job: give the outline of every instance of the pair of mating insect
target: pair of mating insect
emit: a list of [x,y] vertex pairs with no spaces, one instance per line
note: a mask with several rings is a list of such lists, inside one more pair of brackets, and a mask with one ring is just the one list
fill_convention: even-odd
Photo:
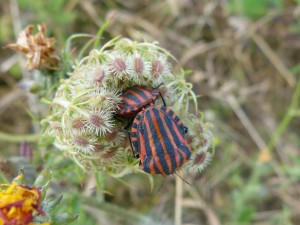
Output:
[[[134,86],[124,91],[121,95],[120,111],[119,109],[115,115],[122,117],[134,117],[129,134],[129,138],[133,154],[140,157],[141,167],[146,173],[167,175],[172,174],[189,159],[191,155],[191,151],[185,138],[187,130],[176,113],[167,107],[158,87],[153,89],[145,86]],[[153,106],[157,99],[159,95],[163,102],[164,106]]]

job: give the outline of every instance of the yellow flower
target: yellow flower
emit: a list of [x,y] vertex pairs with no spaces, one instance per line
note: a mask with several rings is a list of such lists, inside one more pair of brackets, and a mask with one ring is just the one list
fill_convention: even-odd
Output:
[[[30,187],[17,184],[17,182],[13,182],[12,184],[0,184],[0,225],[34,225],[33,221],[35,216],[39,214],[45,215],[41,207],[41,195],[40,190],[34,187],[30,189]],[[43,223],[43,225],[51,225],[48,223]]]
[[54,46],[55,40],[54,38],[46,38],[46,25],[45,24],[41,25],[38,25],[39,32],[33,36],[34,26],[29,24],[18,36],[17,43],[11,44],[6,45],[5,48],[9,48],[25,54],[27,59],[27,68],[30,70],[47,68],[45,69],[57,70],[60,62],[60,58],[56,53]]

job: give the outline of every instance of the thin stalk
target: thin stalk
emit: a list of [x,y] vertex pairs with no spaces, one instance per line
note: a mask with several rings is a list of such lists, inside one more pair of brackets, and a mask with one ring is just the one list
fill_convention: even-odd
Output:
[[182,219],[181,221],[182,215],[182,200],[183,186],[183,182],[181,178],[177,175],[176,178],[176,193],[175,200],[175,225],[181,225],[182,223]]
[[23,141],[32,142],[37,142],[38,138],[39,138],[39,134],[32,134],[22,135],[10,134],[3,132],[0,131],[0,140],[8,142],[18,143]]
[[96,40],[95,40],[93,48],[95,49],[99,47],[102,36],[105,30],[110,23],[110,19],[107,19],[104,23],[100,28],[98,31]]
[[286,114],[285,115],[275,132],[267,146],[267,147],[271,152],[273,150],[279,139],[285,131],[288,126],[295,116],[294,112],[297,110],[299,99],[300,101],[300,79],[298,79],[297,85],[294,93],[292,97],[292,100]]

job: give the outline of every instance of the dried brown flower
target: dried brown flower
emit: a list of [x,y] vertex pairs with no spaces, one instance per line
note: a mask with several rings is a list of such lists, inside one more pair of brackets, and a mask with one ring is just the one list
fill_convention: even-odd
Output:
[[29,24],[18,36],[17,43],[11,44],[6,45],[5,48],[9,48],[22,53],[26,55],[27,59],[27,68],[30,70],[47,68],[45,69],[57,70],[60,62],[60,57],[56,53],[56,49],[54,48],[55,38],[46,38],[46,26],[46,24],[38,25],[38,32],[33,36],[34,26]]

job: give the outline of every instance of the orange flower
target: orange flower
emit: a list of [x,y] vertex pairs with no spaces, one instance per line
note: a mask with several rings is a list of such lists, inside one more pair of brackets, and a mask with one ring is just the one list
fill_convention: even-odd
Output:
[[46,38],[46,25],[45,24],[41,25],[38,25],[39,32],[33,36],[34,27],[33,25],[29,25],[20,33],[16,43],[6,45],[5,48],[9,48],[25,54],[27,59],[27,68],[30,70],[47,68],[45,69],[57,70],[60,62],[60,58],[56,53],[55,47],[54,49],[55,38]]
[[[38,188],[31,188],[27,186],[19,185],[15,182],[11,184],[0,184],[0,225],[34,225],[32,222],[37,214],[45,215],[41,208],[41,194]],[[44,225],[49,225],[49,223],[44,223]]]

